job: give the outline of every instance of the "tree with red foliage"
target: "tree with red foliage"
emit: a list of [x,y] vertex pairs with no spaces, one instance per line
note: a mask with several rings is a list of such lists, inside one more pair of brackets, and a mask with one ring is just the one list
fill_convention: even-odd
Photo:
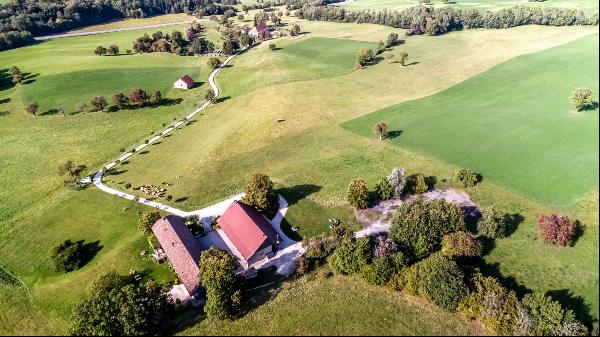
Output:
[[548,215],[540,215],[538,218],[538,227],[541,235],[546,242],[556,245],[565,246],[572,244],[576,229],[576,223],[571,221],[568,217],[555,214]]
[[140,106],[140,107],[144,105],[148,99],[148,97],[147,93],[143,90],[138,88],[139,89],[134,89],[130,94],[128,98],[130,103]]

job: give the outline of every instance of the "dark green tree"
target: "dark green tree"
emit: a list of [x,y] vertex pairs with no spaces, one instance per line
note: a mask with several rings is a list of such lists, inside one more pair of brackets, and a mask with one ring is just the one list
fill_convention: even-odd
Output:
[[386,177],[382,177],[377,183],[374,188],[377,194],[381,200],[387,200],[391,199],[394,195],[394,193],[393,189],[388,180]]
[[215,247],[212,247],[202,253],[200,259],[200,266],[199,279],[202,287],[206,289],[206,303],[204,307],[205,313],[210,317],[221,319],[232,318],[240,304],[240,291],[236,289],[236,280],[235,271],[238,267],[236,258]]
[[390,233],[392,240],[397,243],[402,251],[412,258],[422,258],[432,253],[441,247],[441,241],[443,236],[450,233],[461,230],[465,230],[465,224],[462,210],[457,205],[449,203],[442,199],[427,201],[420,199],[412,203],[404,203],[400,205],[394,214],[391,221],[391,229]]
[[336,273],[345,274],[347,275],[356,273],[371,262],[372,258],[372,246],[371,239],[368,237],[355,238],[355,237],[350,236],[344,238],[330,257],[329,261],[332,268]]
[[140,285],[131,283],[114,272],[110,272],[101,276],[92,286],[90,296],[74,307],[71,319],[71,335],[96,336],[120,335],[125,336],[148,335],[159,335],[163,334],[173,313],[173,307],[167,288],[151,281]]
[[84,261],[83,245],[81,241],[73,242],[70,240],[65,240],[65,241],[53,248],[51,255],[56,271],[61,272],[68,272],[73,271],[79,269],[83,265]]

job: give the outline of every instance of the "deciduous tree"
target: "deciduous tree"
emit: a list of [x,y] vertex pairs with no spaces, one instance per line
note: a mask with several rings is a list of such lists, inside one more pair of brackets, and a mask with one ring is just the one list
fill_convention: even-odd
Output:
[[383,140],[383,138],[387,137],[389,130],[389,129],[386,123],[384,122],[379,122],[374,125],[373,130],[374,133],[379,136],[379,141]]
[[91,98],[90,103],[90,104],[95,111],[104,111],[107,106],[107,104],[106,99],[102,96],[95,96]]
[[477,223],[477,233],[480,235],[495,239],[503,238],[507,235],[508,223],[507,219],[508,215],[505,213],[500,211],[492,206],[487,207],[483,207],[481,210],[481,216]]
[[71,160],[69,160],[58,166],[58,174],[61,176],[67,176],[67,178],[64,182],[66,186],[69,186],[75,188],[82,188],[84,184],[81,181],[81,176],[82,172],[86,170],[87,166],[83,164],[76,164]]
[[97,46],[95,50],[94,51],[95,54],[100,56],[108,54],[107,53],[107,49],[101,46]]
[[465,225],[463,212],[457,205],[449,203],[442,199],[427,201],[420,199],[411,203],[403,203],[398,207],[391,220],[391,226],[390,237],[399,245],[401,250],[410,257],[419,259],[428,255],[439,249],[441,246],[442,237],[447,234],[461,230],[465,230]]
[[401,52],[399,55],[399,61],[402,66],[406,66],[406,63],[408,59],[408,53],[404,52]]
[[419,173],[415,175],[415,183],[413,187],[413,192],[416,194],[422,194],[428,191],[428,186],[425,180],[425,176],[423,174]]
[[148,99],[148,97],[147,93],[143,90],[139,88],[135,88],[129,95],[129,102],[140,107],[144,105]]
[[113,44],[114,45],[110,45],[107,50],[107,54],[112,55],[114,56],[119,54],[119,48],[118,46]]
[[152,232],[152,227],[161,217],[160,213],[156,211],[150,211],[146,212],[143,212],[139,220],[138,225],[138,229],[146,234],[151,234]]
[[556,214],[552,214],[550,215],[540,215],[538,218],[538,227],[541,235],[544,241],[555,245],[564,246],[572,244],[576,229],[576,223],[570,220],[567,216],[563,216]]
[[32,117],[36,117],[37,112],[39,108],[39,104],[36,102],[31,102],[33,103],[29,103],[26,107],[26,111],[31,114],[34,116]]
[[242,200],[245,203],[254,207],[261,212],[272,209],[277,205],[277,195],[274,191],[272,182],[268,176],[260,173],[256,173],[251,175],[246,182],[244,189],[245,195]]
[[347,192],[346,198],[349,204],[356,209],[363,209],[368,207],[369,199],[367,184],[363,179],[357,178],[350,182]]
[[591,90],[587,88],[578,88],[571,93],[570,99],[572,103],[579,112],[583,110],[593,108],[595,99]]
[[207,62],[208,67],[213,70],[217,68],[221,65],[221,60],[217,58],[213,57],[211,57]]
[[71,319],[71,334],[85,336],[90,335],[109,336],[161,335],[166,329],[169,321],[173,314],[173,305],[167,288],[152,281],[142,284],[133,284],[113,271],[103,275],[93,283],[90,293],[90,296],[74,307]]
[[236,258],[221,250],[215,247],[212,247],[202,253],[200,259],[200,266],[199,279],[202,287],[206,289],[206,303],[204,307],[205,313],[210,317],[221,319],[225,319],[234,315],[240,304],[241,298],[240,292],[236,286],[236,280],[235,271],[238,267]]
[[128,102],[128,98],[123,93],[119,93],[113,96],[113,103],[118,109],[122,109],[126,106]]

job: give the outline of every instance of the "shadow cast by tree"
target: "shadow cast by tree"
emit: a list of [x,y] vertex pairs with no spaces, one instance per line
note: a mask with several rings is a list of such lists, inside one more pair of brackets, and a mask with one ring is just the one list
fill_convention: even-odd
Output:
[[81,245],[81,251],[82,261],[81,259],[82,266],[87,264],[89,262],[100,252],[103,247],[104,246],[100,245],[100,241],[95,241],[87,243],[85,243],[85,240],[80,240],[76,243]]
[[293,205],[312,194],[316,193],[320,191],[322,187],[317,185],[311,184],[301,184],[293,186],[280,188],[274,191],[281,195],[285,198],[289,205]]
[[546,293],[546,295],[557,301],[561,303],[564,308],[569,309],[573,311],[577,319],[585,325],[591,327],[594,322],[594,319],[591,314],[591,306],[585,302],[585,300],[580,296],[574,295],[572,291],[568,289],[562,289],[558,290],[551,290]]

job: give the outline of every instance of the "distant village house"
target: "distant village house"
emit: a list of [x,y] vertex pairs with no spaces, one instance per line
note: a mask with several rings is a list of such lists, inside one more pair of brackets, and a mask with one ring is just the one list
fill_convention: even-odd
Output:
[[267,40],[271,38],[271,32],[267,24],[263,22],[261,22],[250,30],[249,30],[248,34],[256,39],[263,40]]
[[190,76],[186,75],[182,77],[174,83],[174,88],[185,89],[190,89],[194,87],[195,83],[195,82]]

